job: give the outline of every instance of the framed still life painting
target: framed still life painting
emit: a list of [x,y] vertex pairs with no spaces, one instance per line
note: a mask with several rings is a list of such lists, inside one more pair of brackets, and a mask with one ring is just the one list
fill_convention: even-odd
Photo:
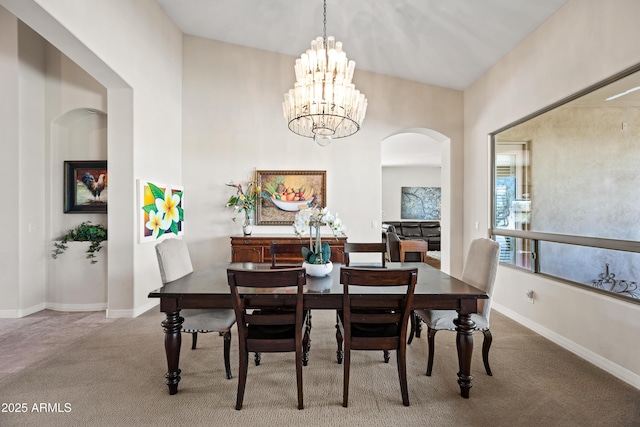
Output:
[[258,225],[289,225],[293,224],[296,213],[306,206],[325,206],[326,200],[326,171],[317,171],[257,170],[257,185],[261,188],[262,196],[257,206],[256,220]]

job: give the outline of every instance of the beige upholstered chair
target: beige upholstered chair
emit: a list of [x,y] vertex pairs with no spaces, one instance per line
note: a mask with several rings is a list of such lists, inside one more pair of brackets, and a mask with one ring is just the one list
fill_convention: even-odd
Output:
[[[184,309],[179,313],[184,319],[181,332],[192,333],[192,349],[196,349],[197,333],[217,332],[224,337],[224,360],[227,379],[232,379],[230,364],[231,327],[235,324],[236,319],[234,309]],[[183,240],[176,238],[171,238],[163,241],[155,246],[163,284],[176,280],[191,273],[193,269],[187,246]]]
[[[489,298],[485,300],[478,300],[478,313],[471,314],[471,319],[475,324],[475,330],[481,331],[484,336],[482,353],[485,369],[488,375],[492,375],[489,364],[488,355],[492,340],[492,336],[489,329],[489,321],[492,295],[497,267],[499,259],[499,244],[492,240],[484,238],[474,240],[471,244],[462,274],[462,280],[471,285],[486,292]],[[419,322],[424,320],[428,329],[428,342],[429,350],[428,363],[426,375],[430,376],[432,372],[435,340],[435,335],[438,330],[450,330],[454,331],[456,327],[454,321],[459,316],[455,310],[415,310],[414,316],[419,317],[412,319],[412,328],[409,339],[410,344],[414,334],[414,329],[418,329],[415,336],[419,337]]]

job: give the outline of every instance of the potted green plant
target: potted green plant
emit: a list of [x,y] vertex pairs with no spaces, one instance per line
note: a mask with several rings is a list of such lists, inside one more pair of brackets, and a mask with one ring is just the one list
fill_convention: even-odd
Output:
[[102,242],[107,240],[107,228],[100,224],[92,224],[91,221],[85,221],[69,231],[64,235],[57,239],[54,243],[55,248],[52,252],[52,258],[57,259],[68,247],[67,243],[71,241],[81,242],[86,241],[91,242],[87,252],[86,258],[93,264],[97,263],[96,253],[102,249]]

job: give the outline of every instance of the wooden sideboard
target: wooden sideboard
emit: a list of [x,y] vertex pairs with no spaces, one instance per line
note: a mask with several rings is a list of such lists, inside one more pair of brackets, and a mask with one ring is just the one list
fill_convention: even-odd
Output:
[[[289,243],[309,242],[308,237],[300,239],[294,236],[255,235],[253,236],[231,236],[231,262],[254,262],[258,263],[271,261],[270,247],[271,243],[278,243],[282,244]],[[344,263],[344,244],[347,240],[347,237],[327,237],[322,239],[323,242],[328,242],[331,249],[331,261],[340,263]],[[299,258],[293,259],[289,259],[285,257],[277,257],[284,262],[299,262],[303,259],[301,254]]]

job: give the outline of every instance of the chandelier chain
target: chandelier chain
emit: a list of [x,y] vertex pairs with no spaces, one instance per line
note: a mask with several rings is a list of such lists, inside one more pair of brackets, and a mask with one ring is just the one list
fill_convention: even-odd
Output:
[[327,11],[327,7],[326,0],[324,0],[324,4],[323,19],[324,17],[323,24],[323,40],[326,47],[327,38],[326,33]]

